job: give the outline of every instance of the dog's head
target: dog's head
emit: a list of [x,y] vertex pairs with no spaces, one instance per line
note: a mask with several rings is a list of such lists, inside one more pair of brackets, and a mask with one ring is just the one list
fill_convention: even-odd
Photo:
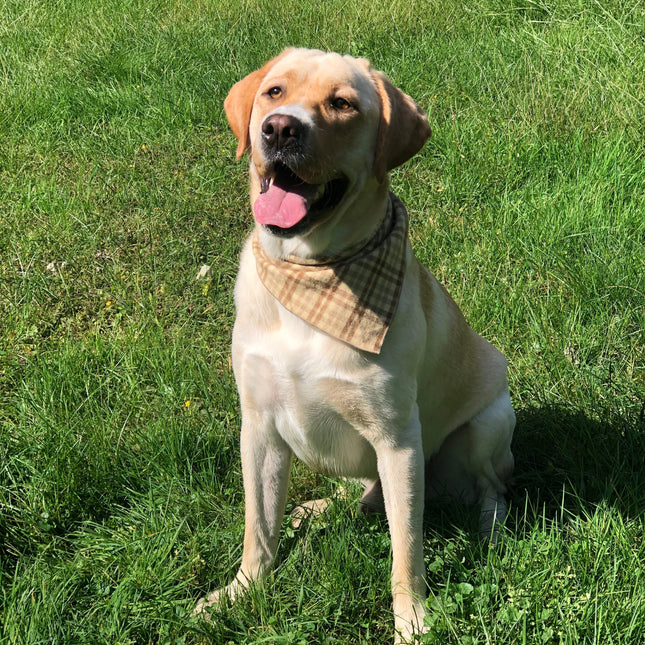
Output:
[[403,163],[420,150],[430,134],[427,118],[411,98],[393,86],[383,74],[374,70],[366,60],[316,50],[288,49],[234,85],[225,101],[225,111],[232,129],[238,139],[237,158],[248,150],[251,160],[251,197],[255,219],[271,235],[283,238],[304,237],[341,216],[364,190],[385,195],[387,171]]

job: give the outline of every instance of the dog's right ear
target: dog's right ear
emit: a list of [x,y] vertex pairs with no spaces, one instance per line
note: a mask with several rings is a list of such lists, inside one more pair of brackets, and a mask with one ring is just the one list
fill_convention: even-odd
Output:
[[230,126],[238,141],[236,156],[238,161],[250,146],[249,124],[254,100],[260,85],[271,67],[279,60],[292,50],[288,47],[280,54],[266,63],[259,69],[251,73],[234,85],[230,91],[224,102],[224,109]]

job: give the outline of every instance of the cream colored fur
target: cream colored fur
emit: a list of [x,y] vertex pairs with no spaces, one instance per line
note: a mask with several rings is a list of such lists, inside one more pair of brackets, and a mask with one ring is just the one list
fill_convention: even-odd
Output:
[[[505,482],[514,467],[510,446],[515,420],[508,392],[505,360],[500,352],[469,328],[454,301],[414,256],[408,243],[406,274],[399,307],[379,355],[362,352],[320,332],[285,310],[267,291],[258,278],[252,251],[248,242],[242,252],[235,294],[237,313],[233,336],[233,364],[242,406],[241,453],[246,505],[244,546],[241,566],[232,584],[200,601],[196,613],[219,601],[223,594],[233,597],[271,570],[284,511],[292,454],[318,472],[363,480],[368,491],[365,500],[369,508],[384,505],[392,538],[392,584],[395,642],[407,642],[423,630],[426,592],[422,529],[424,498],[442,494],[481,504],[480,529],[488,537],[505,515]],[[276,236],[258,224],[258,235],[266,253],[275,257],[337,255],[376,230],[384,215],[388,197],[387,171],[417,153],[430,133],[426,119],[414,102],[365,61],[317,51],[290,49],[235,85],[224,106],[239,143],[238,156],[250,152],[251,202],[259,196],[260,178],[270,171],[261,140],[261,126],[269,114],[288,114],[303,121],[309,133],[298,174],[309,183],[326,182],[342,173],[349,181],[348,190],[336,209],[303,234],[292,237]],[[347,115],[329,108],[330,100],[341,96],[358,109]],[[284,91],[276,102],[266,92],[277,85]]]

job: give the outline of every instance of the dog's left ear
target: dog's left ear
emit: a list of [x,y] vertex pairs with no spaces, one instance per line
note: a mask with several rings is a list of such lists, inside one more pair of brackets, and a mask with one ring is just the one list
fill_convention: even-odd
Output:
[[234,85],[231,89],[224,102],[224,109],[230,126],[238,141],[238,145],[235,156],[239,160],[250,145],[249,126],[254,99],[261,83],[271,67],[292,49],[287,48],[280,54],[266,63],[259,69],[251,73]]
[[412,98],[394,86],[383,73],[372,69],[371,73],[376,85],[381,104],[381,110],[374,163],[374,172],[379,182],[384,180],[388,171],[402,164],[409,159],[421,149],[432,132],[426,115]]

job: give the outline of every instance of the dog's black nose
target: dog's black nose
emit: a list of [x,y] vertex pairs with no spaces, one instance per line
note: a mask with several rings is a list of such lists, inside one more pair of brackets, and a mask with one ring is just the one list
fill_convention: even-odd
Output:
[[289,147],[295,146],[301,142],[303,131],[303,123],[295,117],[288,115],[275,114],[266,118],[262,125],[262,137],[266,145],[271,149],[277,151]]

